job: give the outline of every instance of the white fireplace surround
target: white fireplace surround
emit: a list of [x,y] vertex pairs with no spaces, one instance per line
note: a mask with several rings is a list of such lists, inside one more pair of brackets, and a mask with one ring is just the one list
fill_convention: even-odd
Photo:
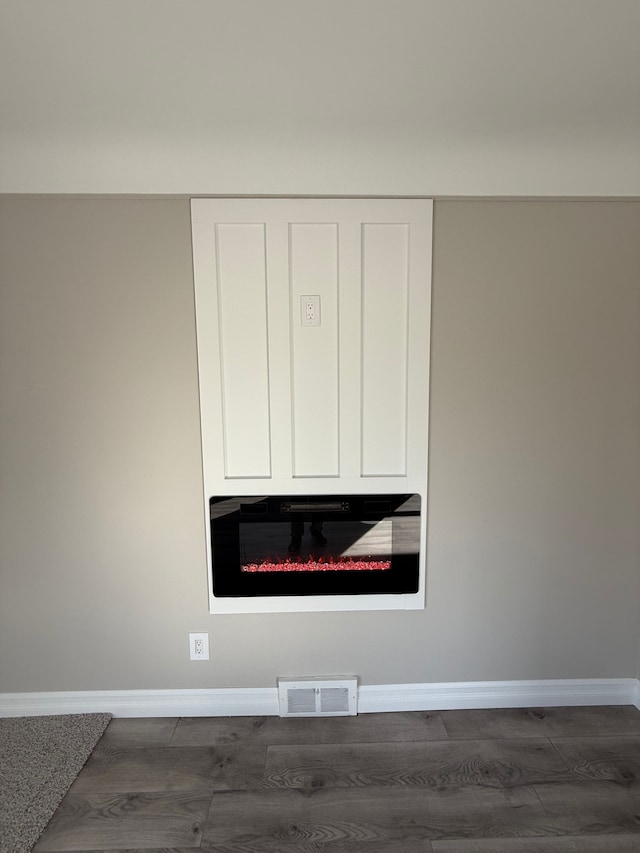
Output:
[[[425,606],[432,215],[432,202],[427,199],[261,199],[197,198],[191,203],[203,466],[210,613],[246,613],[299,611],[421,609]],[[417,493],[422,497],[419,592],[407,594],[326,595],[225,598],[213,594],[209,509],[210,496],[302,494],[326,495],[345,493]],[[312,296],[321,324],[309,326],[300,307]]]

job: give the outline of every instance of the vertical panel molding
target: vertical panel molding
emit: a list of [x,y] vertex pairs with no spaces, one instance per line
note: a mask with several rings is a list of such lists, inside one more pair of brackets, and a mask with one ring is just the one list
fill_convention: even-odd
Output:
[[261,224],[216,224],[216,266],[217,272],[219,333],[222,385],[222,401],[225,471],[226,478],[267,477],[271,476],[267,318],[265,252],[265,226]]
[[[291,347],[293,459],[293,472],[295,477],[339,476],[338,283],[338,224],[318,224],[292,223],[289,227],[290,287],[290,304],[292,343]],[[318,296],[320,324],[316,326],[302,326],[301,299],[309,295]]]
[[404,223],[382,224],[365,223],[362,227],[362,390],[361,422],[362,436],[362,476],[405,476],[407,472],[407,422],[409,243],[409,225]]

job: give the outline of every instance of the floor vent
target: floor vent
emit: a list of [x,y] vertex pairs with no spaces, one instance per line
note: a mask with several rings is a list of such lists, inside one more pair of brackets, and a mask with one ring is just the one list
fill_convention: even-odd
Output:
[[279,714],[283,717],[342,716],[357,714],[357,679],[355,676],[319,677],[278,678]]

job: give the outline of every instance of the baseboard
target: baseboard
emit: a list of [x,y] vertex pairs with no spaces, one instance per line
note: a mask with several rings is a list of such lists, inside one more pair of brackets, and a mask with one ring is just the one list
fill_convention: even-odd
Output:
[[[615,679],[589,679],[366,685],[360,687],[358,693],[358,713],[403,711],[490,708],[608,705],[635,705],[640,711],[640,680],[631,678]],[[0,717],[47,715],[69,713],[109,712],[115,717],[234,716],[269,716],[278,714],[278,688],[268,688],[225,688],[211,689],[92,691],[0,694]]]
[[278,690],[274,687],[269,688],[134,690],[0,694],[0,717],[94,712],[98,711],[109,712],[115,717],[231,716],[265,716],[278,714]]
[[359,692],[359,712],[462,709],[606,705],[638,705],[640,680],[631,678],[616,679],[580,679],[441,683],[363,686]]

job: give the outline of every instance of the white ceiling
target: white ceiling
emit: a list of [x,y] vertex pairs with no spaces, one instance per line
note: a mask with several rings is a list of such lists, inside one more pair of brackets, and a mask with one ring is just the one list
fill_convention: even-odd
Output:
[[640,0],[0,0],[0,192],[271,194],[560,195],[640,196]]

